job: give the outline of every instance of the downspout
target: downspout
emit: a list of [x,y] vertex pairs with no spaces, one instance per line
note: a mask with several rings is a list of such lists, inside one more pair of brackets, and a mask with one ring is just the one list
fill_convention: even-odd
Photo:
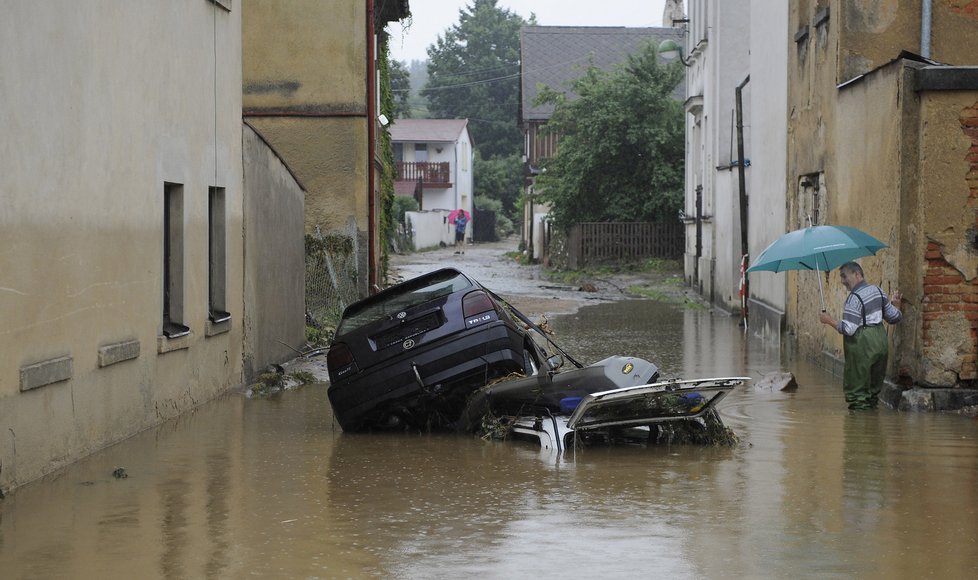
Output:
[[377,97],[376,76],[376,37],[374,29],[374,0],[367,0],[367,17],[366,30],[367,52],[367,92],[368,152],[367,159],[368,195],[368,290],[371,295],[379,290],[376,262],[377,226],[375,181],[376,137],[375,119],[377,115],[375,102]]
[[740,207],[741,248],[742,252],[741,268],[742,272],[741,303],[743,324],[746,330],[747,322],[748,279],[746,275],[746,269],[748,265],[748,200],[746,190],[744,145],[743,124],[743,106],[742,91],[751,78],[749,74],[738,86],[735,91],[736,101],[736,113],[738,160],[739,199]]
[[920,55],[925,58],[930,58],[932,18],[932,0],[922,0],[921,23],[921,40]]

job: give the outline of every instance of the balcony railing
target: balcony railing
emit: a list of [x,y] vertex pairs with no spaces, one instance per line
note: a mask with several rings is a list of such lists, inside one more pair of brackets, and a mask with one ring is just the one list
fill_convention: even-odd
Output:
[[397,162],[397,181],[416,181],[421,180],[424,186],[438,186],[447,187],[451,186],[449,166],[449,162]]

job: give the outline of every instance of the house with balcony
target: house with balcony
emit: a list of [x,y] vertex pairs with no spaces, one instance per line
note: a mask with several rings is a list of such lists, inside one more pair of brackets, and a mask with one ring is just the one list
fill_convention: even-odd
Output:
[[[408,212],[414,245],[418,249],[454,243],[454,230],[448,222],[448,214],[454,210],[465,210],[472,216],[474,191],[473,170],[474,155],[472,138],[467,119],[397,119],[390,128],[396,166],[395,196],[411,196],[418,202],[419,212]],[[472,222],[467,225],[466,239],[471,239]]]

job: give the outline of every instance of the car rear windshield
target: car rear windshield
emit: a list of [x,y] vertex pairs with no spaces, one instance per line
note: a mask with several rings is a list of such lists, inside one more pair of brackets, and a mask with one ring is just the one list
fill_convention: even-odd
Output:
[[355,330],[373,321],[391,316],[439,297],[445,296],[472,286],[471,282],[464,276],[453,270],[448,270],[406,282],[360,302],[348,308],[336,331],[337,335]]

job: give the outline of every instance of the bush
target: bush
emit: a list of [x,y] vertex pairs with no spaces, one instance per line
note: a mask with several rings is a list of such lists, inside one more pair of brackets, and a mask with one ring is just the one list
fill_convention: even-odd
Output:
[[393,203],[393,216],[396,224],[404,224],[405,212],[410,211],[419,211],[419,206],[416,200],[412,197],[400,196],[395,196]]

